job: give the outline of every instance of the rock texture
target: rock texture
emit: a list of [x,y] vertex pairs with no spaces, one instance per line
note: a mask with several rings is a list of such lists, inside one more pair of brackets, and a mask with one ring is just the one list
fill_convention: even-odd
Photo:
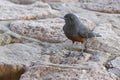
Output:
[[20,36],[10,31],[9,28],[5,27],[4,25],[0,25],[0,45],[3,45],[12,43],[17,42],[21,42],[20,37]]
[[[103,12],[110,13],[120,13],[120,4],[119,6],[120,2],[119,0],[114,0],[116,1],[112,0],[93,0],[87,3],[82,4],[82,8],[88,9],[91,10]],[[87,2],[86,0],[85,2]]]
[[0,25],[0,45],[3,45],[12,43],[25,42],[32,42],[36,41],[40,43],[41,42],[35,39],[23,36],[15,33],[11,31],[10,30],[9,28],[3,25]]
[[[63,66],[65,67],[53,66],[55,67],[51,66],[38,66],[40,67],[34,66],[36,67],[30,68],[30,72],[28,72],[24,75],[22,76],[20,80],[28,80],[32,78],[32,79],[43,80],[95,80],[93,79],[98,80],[98,79],[101,80],[114,80],[115,78],[114,79],[112,75],[111,78],[108,73],[99,69],[99,70],[95,68],[94,69],[92,68],[87,68],[89,69],[83,68],[85,69],[74,68],[76,67],[72,68],[71,67],[67,67]],[[100,76],[95,76],[98,75]]]
[[38,0],[8,0],[8,1],[18,4],[31,4],[37,1]]
[[[41,53],[41,48],[36,48],[39,46],[32,45],[35,47],[33,48],[31,43],[31,47],[28,43],[28,45],[21,44],[15,43],[17,44],[13,44],[4,46],[0,46],[0,50],[1,54],[0,52],[1,57],[0,60],[1,58],[0,62],[2,63],[5,62],[3,63],[14,64],[19,64],[30,65],[31,62],[35,60],[37,61],[38,58],[38,61],[41,56],[40,57],[39,53]],[[37,54],[38,53],[38,56]],[[34,55],[35,54],[37,55]]]
[[70,0],[68,0],[41,0],[44,2],[66,2]]
[[[120,80],[120,14],[115,14],[103,13],[101,12],[119,13],[119,0],[0,0],[0,38],[0,80]],[[88,50],[82,54],[84,56],[80,56],[81,47],[82,47],[81,43],[77,42],[74,44],[69,40],[65,36],[62,29],[64,24],[65,24],[64,20],[60,18],[66,14],[71,12],[78,16],[81,22],[95,32],[100,34],[103,37],[89,39],[87,44]],[[86,9],[91,9],[91,11]]]
[[[18,5],[11,2],[5,1],[3,0],[1,4],[0,2],[1,9],[0,10],[2,13],[0,13],[0,15],[3,15],[1,16],[0,16],[0,20],[22,20],[20,19],[25,20],[34,19],[41,18],[52,17],[57,16],[55,15],[59,13],[58,12],[54,10],[53,11],[47,3],[40,2],[36,2],[32,4],[28,5]],[[6,5],[7,4],[9,5]]]
[[50,19],[44,20],[30,21],[21,21],[13,22],[10,24],[10,28],[12,31],[22,35],[38,39],[42,41],[52,42],[59,43],[57,42],[62,42],[66,40],[66,38],[63,33],[62,28],[63,24],[64,26],[64,21],[58,18],[59,19],[55,19],[51,20]]
[[[100,33],[102,36],[102,38],[99,38],[95,40],[92,40],[90,45],[91,45],[92,48],[94,48],[104,51],[108,52],[112,54],[118,54],[119,56],[120,52],[120,45],[119,47],[120,43],[120,37],[118,36],[117,35],[113,30],[112,32],[112,26],[111,25],[106,23],[107,24],[103,24],[101,25],[97,28],[96,29],[97,31],[96,32]],[[95,41],[98,40],[100,41]],[[96,44],[98,45],[95,45]]]

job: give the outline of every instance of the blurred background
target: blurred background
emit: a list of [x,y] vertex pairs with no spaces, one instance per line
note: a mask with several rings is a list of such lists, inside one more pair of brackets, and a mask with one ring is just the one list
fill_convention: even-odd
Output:
[[[120,0],[0,0],[0,80],[120,80]],[[68,40],[64,34],[63,27],[65,23],[64,19],[59,18],[63,16],[68,13],[74,13],[84,25],[90,29],[94,28],[94,32],[98,33],[103,36],[98,38],[93,38],[88,41],[88,51],[83,53],[85,57],[78,57],[81,50],[81,44],[79,41],[72,45],[72,41]],[[70,52],[72,54],[67,57],[67,56]]]

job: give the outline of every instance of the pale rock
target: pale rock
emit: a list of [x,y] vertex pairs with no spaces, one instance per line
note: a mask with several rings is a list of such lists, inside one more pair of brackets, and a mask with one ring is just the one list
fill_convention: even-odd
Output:
[[44,2],[66,2],[70,0],[68,0],[41,0]]
[[14,6],[14,3],[9,2],[11,1],[4,0],[0,0],[1,1],[0,5],[2,6],[6,6],[7,3],[7,7],[9,5],[10,6]]
[[120,21],[119,23],[120,19],[120,15],[116,15],[118,16],[114,16],[110,19],[107,20],[112,24],[114,32],[116,32],[120,37]]
[[23,36],[22,36],[11,31],[7,26],[1,25],[0,26],[0,45],[4,45],[12,43],[16,43],[25,42],[40,42],[38,43],[42,44],[40,41],[35,39]]
[[[36,2],[32,4],[28,5],[20,5],[9,2],[3,0],[2,3],[0,3],[1,8],[0,11],[1,12],[3,13],[0,13],[0,20],[22,20],[20,19],[25,20],[33,19],[42,18],[50,17],[54,17],[59,13],[56,11],[51,9],[49,5],[46,3],[40,2]],[[7,2],[8,5],[6,5]]]
[[100,51],[95,51],[95,50],[91,53],[93,54],[90,59],[91,60],[96,62],[100,64],[102,64],[106,63],[106,62],[109,58],[111,55],[108,53]]
[[[0,44],[3,46],[0,46],[0,64],[5,63],[3,64],[9,67],[7,67],[3,66],[1,70],[5,80],[8,77],[12,74],[6,76],[6,75],[3,74],[5,72],[5,74],[10,71],[18,71],[16,70],[23,69],[24,72],[24,68],[16,68],[16,65],[25,65],[25,70],[26,72],[20,77],[21,74],[19,75],[20,79],[18,80],[43,80],[47,79],[54,80],[67,80],[65,79],[72,80],[120,80],[120,67],[119,65],[120,45],[119,26],[119,18],[120,20],[119,14],[108,14],[97,12],[87,10],[80,8],[80,4],[84,5],[87,4],[99,4],[104,5],[105,9],[107,9],[106,7],[112,6],[116,9],[115,10],[113,10],[114,13],[117,8],[114,6],[119,6],[119,2],[115,3],[119,0],[108,0],[78,0],[86,3],[80,3],[76,0],[42,0],[47,3],[45,3],[39,2],[41,1],[27,0],[0,0],[0,7],[1,5],[0,12],[0,20],[11,20],[10,22],[8,21],[10,24],[6,24],[1,21],[0,24],[4,24],[7,26],[0,26]],[[30,20],[32,19],[47,18],[57,14],[55,10],[55,13],[48,4],[53,2],[58,3],[64,3],[57,6],[55,3],[55,8],[61,10],[60,14],[56,16],[64,16],[66,13],[71,12],[75,14],[77,14],[80,19],[81,22],[91,29],[95,27],[94,32],[98,33],[103,36],[102,37],[96,38],[92,38],[88,44],[88,51],[83,53],[84,57],[79,56],[81,49],[81,44],[79,43],[72,45],[72,42],[66,38],[64,34],[62,29],[64,24],[64,20],[57,18],[44,19],[36,20]],[[17,20],[15,19],[22,19],[21,21],[14,21],[12,20]],[[42,34],[42,30],[44,30],[45,28],[45,30],[44,34]],[[30,42],[25,40],[30,40],[33,42],[29,43],[27,42]],[[105,4],[108,2],[113,2],[109,4]],[[48,43],[50,42],[59,42],[57,43]],[[97,9],[96,5],[93,9]],[[6,71],[2,71],[5,67]],[[23,43],[18,43],[17,40],[21,42]],[[71,52],[70,56],[66,56],[70,53]],[[3,80],[3,78],[0,77],[0,80]],[[24,19],[30,19],[29,21]],[[62,8],[67,8],[65,9],[62,10]],[[17,72],[16,74],[12,73],[17,76]],[[47,36],[48,37],[44,37],[44,35]],[[14,78],[16,77],[19,78],[15,75]],[[106,64],[106,63],[110,63],[111,64]],[[108,9],[108,11],[110,10],[112,9]],[[39,38],[39,40],[35,40]],[[69,49],[69,47],[71,48],[73,49]],[[99,11],[99,8],[98,10],[95,11]],[[65,1],[65,6],[64,4]],[[115,5],[112,4],[117,4]],[[105,5],[110,5],[108,6]],[[14,43],[12,44],[9,43]]]
[[81,7],[87,9],[97,11],[111,13],[120,13],[120,4],[119,6],[120,2],[119,0],[93,0],[90,2],[81,4]]
[[41,51],[42,48],[41,47],[33,44],[24,44],[16,43],[14,44],[7,45],[3,46],[0,46],[0,63],[15,64],[23,64],[27,66],[28,66],[32,63],[30,62],[38,61],[39,61],[39,60],[41,56],[40,52],[41,54]]
[[68,57],[65,55],[69,53],[69,50],[63,49],[63,45],[58,44],[58,45],[53,44],[49,43],[43,44],[42,45],[38,43],[25,43],[27,44],[19,43],[13,43],[15,44],[3,45],[5,46],[0,46],[0,63],[5,62],[3,63],[14,64],[23,64],[27,66],[29,66],[33,64],[33,65],[36,64],[34,65],[40,64],[44,64],[44,65],[49,63],[56,64],[80,64],[81,62],[85,62],[89,60],[91,56],[90,54],[84,53],[84,57],[79,56],[80,52],[81,51],[72,51],[71,55]]
[[119,47],[120,43],[120,38],[112,29],[112,25],[108,23],[104,24],[101,24],[97,27],[96,27],[94,31],[100,34],[102,37],[90,39],[90,47],[91,45],[92,49],[96,49],[106,52],[113,54],[118,54],[119,56],[120,52],[120,45]]
[[[84,57],[80,56],[80,52],[76,51],[71,52],[71,54],[68,58],[67,54],[70,52],[63,50],[66,52],[62,55],[55,54],[50,56],[49,59],[51,63],[58,64],[80,64],[81,62],[85,62],[89,60],[91,57],[91,55],[86,53],[84,53]],[[62,52],[63,52],[63,51],[62,50]]]
[[109,62],[108,61],[105,65],[109,72],[114,74],[119,77],[120,77],[120,57],[115,57],[115,55],[114,55],[110,57],[114,57],[110,59]]
[[13,3],[22,4],[31,4],[35,2],[36,1],[38,0],[7,0],[13,2]]
[[0,45],[3,45],[8,44],[12,42],[12,37],[11,39],[10,35],[4,34],[0,34]]
[[113,73],[119,77],[120,77],[120,69],[115,68],[111,68],[107,70],[112,73]]
[[[16,38],[16,37],[11,34],[8,33],[10,32],[9,28],[5,27],[7,26],[0,25],[0,45],[3,45],[12,43],[16,42],[20,42],[21,40]],[[12,32],[11,31],[11,33],[12,33]]]
[[115,80],[119,78],[114,75],[109,74],[102,66],[94,63],[91,64],[93,65],[90,65],[86,63],[86,64],[81,65],[82,67],[82,69],[79,65],[75,66],[65,65],[59,65],[61,64],[57,65],[52,64],[44,65],[40,65],[34,66],[30,68],[29,69],[26,73],[21,76],[20,80],[50,80],[48,79],[53,80]]
[[77,0],[80,2],[85,3],[92,2],[94,0]]
[[51,7],[53,9],[61,11],[61,10],[65,10],[67,7],[66,3],[60,2],[49,2],[49,4]]
[[118,68],[120,71],[120,57],[118,57],[116,58],[110,62],[114,68]]
[[62,42],[66,40],[66,37],[65,37],[62,29],[64,24],[63,20],[59,19],[51,19],[53,20],[48,19],[47,20],[43,20],[31,21],[17,21],[13,22],[10,24],[10,28],[13,32],[26,36],[38,39],[42,41],[52,42],[59,43],[57,42]]

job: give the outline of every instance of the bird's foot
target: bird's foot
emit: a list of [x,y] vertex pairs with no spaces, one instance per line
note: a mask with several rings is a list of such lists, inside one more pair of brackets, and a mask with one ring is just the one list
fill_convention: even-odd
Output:
[[86,56],[82,53],[84,53],[83,50],[76,56],[78,59],[84,58]]
[[82,50],[78,56],[84,57],[83,51]]
[[77,59],[80,59],[85,57],[83,53],[83,51],[81,51],[80,54],[77,55]]
[[85,49],[84,48],[83,52],[87,52],[89,50]]
[[69,57],[70,56],[72,52],[67,53],[69,54],[65,54],[65,57]]

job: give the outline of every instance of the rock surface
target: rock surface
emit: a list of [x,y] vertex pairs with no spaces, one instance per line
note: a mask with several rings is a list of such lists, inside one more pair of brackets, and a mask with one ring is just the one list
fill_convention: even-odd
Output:
[[44,2],[66,2],[70,0],[68,0],[41,0]]
[[21,35],[30,37],[38,39],[42,41],[52,42],[59,43],[57,42],[62,42],[66,40],[66,38],[63,33],[62,28],[63,24],[64,26],[64,21],[58,18],[59,19],[52,19],[54,20],[50,19],[44,20],[30,21],[20,21],[12,22],[10,25],[10,30],[19,34],[21,34]]
[[[0,15],[0,20],[27,20],[41,18],[52,17],[57,16],[55,15],[59,13],[58,12],[54,10],[53,11],[47,3],[40,2],[36,2],[32,4],[28,5],[18,5],[11,2],[5,1],[3,0],[1,4],[0,2],[1,9],[0,10],[2,13],[0,13],[1,17]],[[9,5],[6,5],[7,4]]]
[[107,24],[102,24],[101,26],[101,23],[99,27],[98,25],[98,29],[97,27],[95,31],[101,34],[102,36],[102,38],[95,39],[91,41],[91,44],[90,44],[92,48],[95,48],[103,51],[108,52],[112,54],[116,54],[120,55],[120,45],[119,47],[120,43],[120,37],[118,36],[117,35],[112,29],[112,26],[111,25],[106,23]]
[[[82,69],[73,67],[71,68],[72,67],[68,67],[64,65],[63,66],[65,67],[53,66],[41,66],[37,67],[39,66],[33,66],[35,67],[31,68],[30,69],[24,76],[23,74],[20,80],[28,80],[32,78],[34,80],[34,79],[38,80],[42,79],[40,80],[99,80],[97,79],[102,80],[102,79],[105,80],[113,80],[117,78],[113,78],[113,76],[110,77],[110,76],[107,72],[100,69],[98,71],[98,67],[97,69],[92,67],[93,68],[89,67],[91,68],[86,68]],[[90,65],[85,64],[88,66]],[[95,76],[98,75],[100,76]]]
[[[119,0],[93,0],[89,2],[85,1],[85,3],[81,5],[83,9],[84,8],[86,9],[93,10],[102,12],[111,13],[120,13],[120,4],[119,6],[120,2]],[[86,4],[86,2],[87,2],[87,3]]]
[[[103,12],[118,13],[119,7],[119,0],[0,0],[0,38],[0,80],[14,80],[120,80],[120,22],[120,14],[116,14],[102,13]],[[65,24],[63,19],[59,19],[69,12],[71,12],[77,15],[82,23],[86,25],[88,28],[93,29],[94,32],[99,33],[103,37],[88,39],[88,50],[82,54],[84,56],[80,56],[81,47],[82,47],[81,43],[77,42],[74,44],[72,44],[72,41],[68,40],[65,36],[62,30],[64,24]],[[94,10],[95,11],[86,10],[88,9]],[[84,8],[81,8],[81,4],[82,6]],[[104,9],[101,7],[105,7]]]
[[113,73],[119,77],[120,77],[120,65],[119,67],[120,61],[119,63],[120,57],[115,57],[114,55],[114,59],[110,60],[105,64],[109,72]]
[[3,45],[12,43],[17,42],[21,42],[21,41],[18,35],[17,35],[9,30],[10,29],[4,26],[5,25],[0,25],[0,45]]
[[37,1],[38,0],[8,0],[8,1],[18,4],[31,4]]

